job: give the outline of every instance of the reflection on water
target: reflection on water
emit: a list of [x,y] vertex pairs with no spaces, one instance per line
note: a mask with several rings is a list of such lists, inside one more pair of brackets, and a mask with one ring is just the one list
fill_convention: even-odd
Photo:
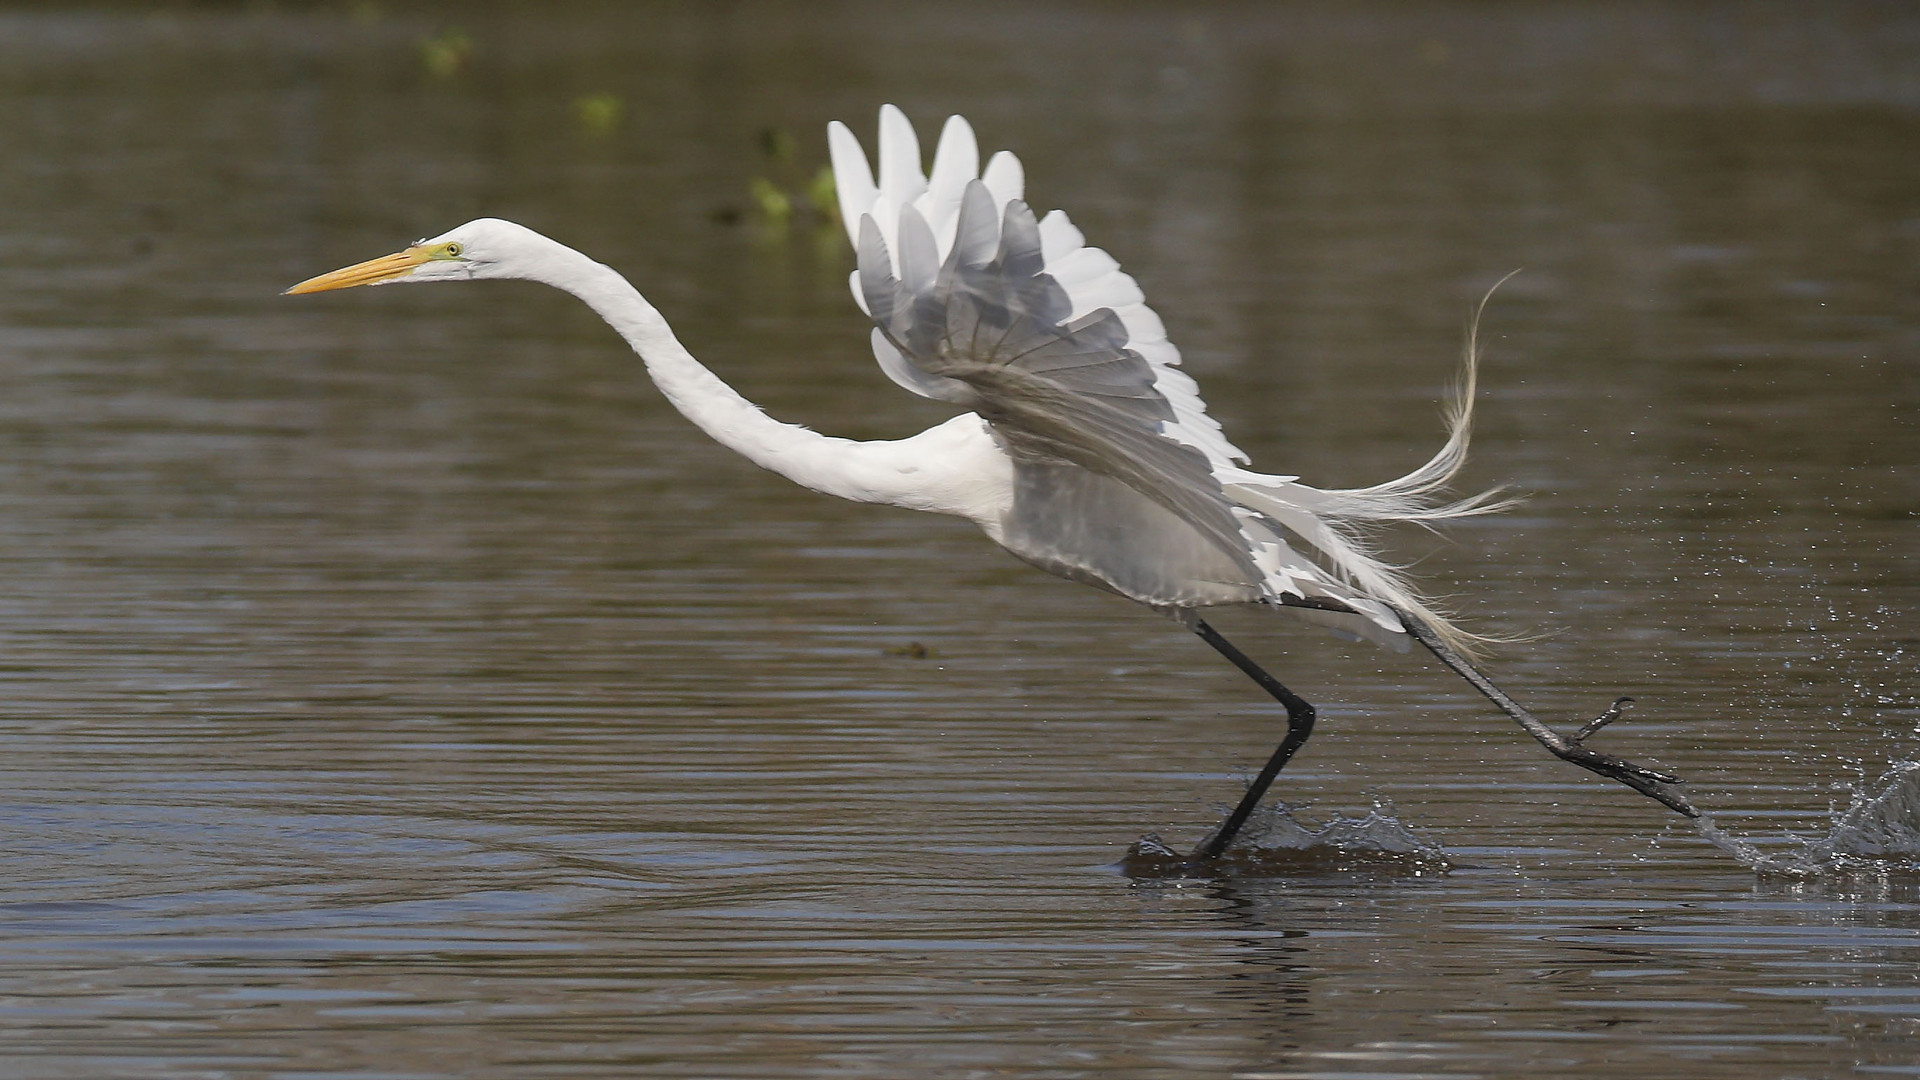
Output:
[[[10,1076],[1778,1076],[1911,1075],[1920,1065],[1920,906],[1904,877],[1852,869],[1912,822],[1909,783],[1918,728],[1914,461],[1920,457],[1920,22],[1897,7],[1388,5],[1043,7],[345,4],[0,8],[0,748],[0,1072]],[[1529,500],[1514,512],[1394,546],[1483,630],[1520,637],[1492,666],[1522,702],[1572,728],[1624,692],[1640,706],[1594,745],[1676,770],[1722,832],[1769,859],[1846,872],[1761,876],[1642,798],[1554,761],[1443,670],[1242,612],[1212,621],[1321,707],[1319,729],[1274,794],[1351,849],[1407,834],[1447,874],[1271,873],[1135,882],[1115,867],[1143,831],[1189,849],[1279,735],[1272,705],[1190,636],[1124,603],[1018,566],[961,524],[813,497],[728,456],[670,412],[617,340],[569,298],[529,285],[371,290],[296,303],[279,288],[486,212],[524,221],[631,274],[695,351],[775,416],[858,438],[902,436],[947,414],[892,387],[868,359],[842,239],[796,210],[781,227],[749,198],[756,177],[798,198],[837,116],[865,130],[886,99],[928,126],[952,110],[1025,158],[1033,200],[1061,207],[1140,278],[1229,432],[1263,467],[1338,486],[1393,477],[1427,457],[1470,304],[1516,266],[1481,324],[1489,352],[1470,488],[1507,484]]]

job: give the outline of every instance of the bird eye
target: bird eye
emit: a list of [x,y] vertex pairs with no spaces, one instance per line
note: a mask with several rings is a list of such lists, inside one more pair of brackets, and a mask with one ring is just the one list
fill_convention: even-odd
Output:
[[460,243],[454,242],[446,245],[445,250],[446,255],[450,257],[460,257],[463,251],[463,247]]

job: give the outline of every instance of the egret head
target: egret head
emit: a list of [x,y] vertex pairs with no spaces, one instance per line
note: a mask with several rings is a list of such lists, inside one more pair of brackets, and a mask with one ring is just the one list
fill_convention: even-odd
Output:
[[300,294],[367,285],[413,282],[532,277],[541,256],[554,245],[533,231],[502,219],[484,218],[468,222],[436,237],[420,240],[402,251],[359,263],[302,282],[284,291],[288,294]]

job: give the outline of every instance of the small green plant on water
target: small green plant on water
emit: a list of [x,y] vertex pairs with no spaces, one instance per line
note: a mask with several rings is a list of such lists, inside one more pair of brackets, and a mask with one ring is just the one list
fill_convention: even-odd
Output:
[[623,117],[624,107],[622,100],[616,95],[606,92],[597,92],[580,95],[572,103],[572,110],[577,126],[588,135],[603,136],[610,133],[618,127]]
[[749,183],[748,194],[754,208],[768,223],[779,226],[789,223],[794,207],[792,199],[765,177],[755,176]]
[[437,78],[449,78],[461,72],[471,64],[475,52],[474,43],[468,35],[456,28],[420,41],[421,60],[429,74]]
[[[760,147],[770,174],[751,178],[748,187],[749,205],[768,226],[783,230],[801,219],[829,225],[838,223],[838,200],[831,167],[821,166],[809,179],[801,180],[795,161],[797,141],[791,133],[782,128],[770,127],[759,134]],[[784,183],[775,178],[782,178],[791,182]]]

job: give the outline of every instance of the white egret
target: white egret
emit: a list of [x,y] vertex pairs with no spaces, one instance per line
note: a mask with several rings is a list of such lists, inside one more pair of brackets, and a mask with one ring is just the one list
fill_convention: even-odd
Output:
[[907,439],[860,443],[773,420],[695,360],[656,310],[616,271],[522,226],[498,219],[478,219],[393,254],[316,277],[286,291],[305,293],[371,284],[506,279],[539,281],[580,297],[628,341],[671,404],[707,434],[761,466],[823,494],[968,518],[1012,554],[1042,569],[1131,598],[1175,619],[1240,668],[1285,707],[1288,733],[1238,805],[1193,853],[1201,861],[1223,854],[1272,781],[1311,733],[1315,710],[1227,641],[1200,616],[1209,605],[1261,605],[1403,650],[1416,640],[1466,679],[1557,756],[1638,790],[1685,815],[1698,816],[1671,776],[1588,748],[1584,738],[1619,715],[1619,704],[1571,737],[1555,732],[1494,686],[1467,657],[1475,640],[1433,610],[1404,578],[1373,555],[1368,536],[1383,522],[1434,522],[1499,508],[1482,496],[1446,503],[1438,495],[1463,464],[1468,445],[1476,362],[1471,338],[1445,444],[1430,461],[1402,478],[1362,489],[1327,490],[1247,469],[1247,456],[1226,440],[1134,280],[1057,210],[1038,220],[1023,200],[1023,168],[1004,150],[980,167],[974,133],[958,115],[947,120],[928,177],[912,127],[898,108],[880,110],[878,180],[856,138],[838,121],[828,131],[842,217],[857,253],[853,298],[872,319],[871,347],[885,375],[908,390],[970,410]]

